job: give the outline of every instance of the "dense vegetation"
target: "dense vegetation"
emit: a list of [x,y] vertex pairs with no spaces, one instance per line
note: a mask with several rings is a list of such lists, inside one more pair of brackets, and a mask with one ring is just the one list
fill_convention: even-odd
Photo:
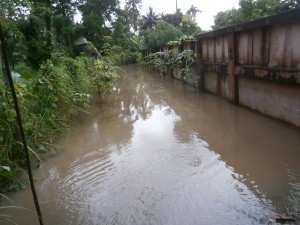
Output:
[[[94,93],[103,93],[111,87],[113,78],[117,77],[115,69],[116,65],[131,63],[141,60],[140,50],[145,49],[152,51],[157,47],[184,35],[191,35],[201,32],[195,21],[198,10],[194,5],[185,15],[179,9],[175,14],[158,15],[150,6],[146,15],[141,15],[141,0],[126,0],[125,9],[121,8],[118,0],[3,0],[0,4],[1,27],[3,27],[9,61],[14,80],[22,115],[25,131],[32,157],[38,159],[40,154],[50,152],[54,147],[53,142],[70,124],[79,113],[86,111]],[[25,163],[23,147],[20,141],[19,132],[10,89],[8,84],[3,61],[3,56],[1,53],[0,92],[0,190],[4,192],[21,188],[23,184],[17,179]],[[79,23],[77,18],[81,18]]]
[[[53,141],[67,128],[80,112],[86,112],[93,95],[105,92],[112,86],[112,80],[117,77],[115,66],[129,63],[142,62],[164,74],[168,68],[181,67],[185,81],[192,83],[189,76],[192,65],[195,61],[195,53],[190,50],[179,52],[175,49],[170,51],[168,56],[156,51],[160,45],[177,45],[185,41],[194,41],[192,36],[202,31],[196,22],[196,15],[200,12],[198,8],[192,5],[186,13],[182,13],[179,8],[176,13],[164,14],[159,14],[150,7],[145,15],[141,15],[142,4],[141,0],[126,0],[124,10],[120,5],[119,0],[1,0],[0,5],[0,24],[3,30],[6,42],[9,61],[20,105],[26,135],[33,159],[39,159],[39,154],[48,153],[55,147]],[[0,53],[0,63],[2,67],[0,74],[0,193],[22,188],[23,184],[17,180],[25,163],[23,149],[20,140],[12,98],[3,62],[3,54]],[[220,28],[256,19],[300,6],[299,1],[289,0],[239,0],[240,8],[219,12],[215,17],[214,29]],[[140,50],[147,50],[154,53],[142,60]]]
[[[142,62],[147,67],[155,70],[159,72],[159,74],[166,74],[168,70],[176,69],[178,73],[184,81],[194,85],[197,83],[191,75],[191,70],[196,58],[195,50],[181,50],[182,46],[187,42],[194,41],[192,36],[184,35],[182,34],[189,34],[193,35],[195,31],[199,33],[201,30],[194,29],[191,24],[187,27],[192,28],[190,33],[188,29],[179,29],[176,27],[176,23],[180,24],[181,28],[186,18],[192,17],[194,20],[197,12],[201,12],[196,7],[192,6],[186,15],[182,15],[179,10],[175,15],[162,15],[162,20],[158,20],[154,25],[153,19],[146,22],[144,26],[148,23],[148,27],[152,28],[155,24],[155,32],[151,32],[151,30],[141,30],[140,34],[142,34],[144,41],[144,46],[149,50],[155,50],[153,52],[145,57]],[[253,20],[280,13],[292,9],[300,7],[300,1],[290,0],[239,0],[239,9],[234,8],[230,10],[218,12],[215,16],[214,21],[215,23],[212,29],[218,29]],[[169,46],[169,50],[161,53],[156,46],[166,45]],[[149,18],[155,18],[151,7],[148,14],[153,16]],[[176,20],[179,18],[178,15],[180,15],[181,20]],[[177,48],[173,48],[170,46],[177,46]]]
[[148,68],[152,69],[156,71],[161,75],[167,74],[168,70],[179,70],[182,80],[192,85],[196,85],[195,76],[192,75],[192,68],[196,60],[196,54],[194,50],[188,49],[181,51],[179,50],[179,46],[188,43],[193,43],[197,40],[192,36],[183,36],[177,41],[171,41],[167,43],[169,50],[164,52],[158,52],[152,53],[145,57],[143,59],[141,63],[145,65],[147,69]]
[[214,24],[213,29],[218,29],[234,25],[241,23],[250,21],[262,18],[268,16],[273,15],[292,9],[300,7],[300,0],[239,0],[239,8],[237,9],[233,8],[230,10],[218,12],[214,19]]

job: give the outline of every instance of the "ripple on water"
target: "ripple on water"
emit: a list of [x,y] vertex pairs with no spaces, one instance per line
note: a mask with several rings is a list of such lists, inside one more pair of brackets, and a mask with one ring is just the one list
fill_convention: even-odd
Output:
[[[46,168],[48,176],[38,188],[43,201],[52,201],[43,205],[45,220],[49,224],[129,225],[145,224],[149,225],[242,224],[266,224],[269,216],[275,214],[286,205],[291,204],[299,208],[300,186],[298,155],[299,135],[293,130],[277,124],[244,109],[231,106],[224,101],[204,93],[197,93],[176,81],[166,81],[167,77],[155,78],[149,74],[141,76],[134,66],[128,76],[124,75],[112,96],[108,93],[106,100],[96,110],[95,116],[77,132],[72,133],[66,141],[67,150],[65,156],[57,157],[57,161]],[[30,216],[22,217],[30,221],[26,224],[33,224]],[[283,129],[287,132],[283,139],[282,133]]]
[[[151,167],[144,167],[143,163],[132,163],[141,157],[140,143],[134,143],[124,147],[125,151],[120,154],[113,153],[97,158],[97,152],[85,156],[69,169],[69,176],[64,179],[62,189],[65,189],[63,199],[69,203],[67,208],[70,214],[81,215],[74,220],[83,222],[89,221],[94,224],[139,224],[144,220],[149,224],[221,224],[226,221],[230,224],[254,224],[260,222],[256,219],[265,217],[266,211],[255,195],[244,185],[239,180],[240,176],[236,173],[221,160],[220,156],[209,149],[207,144],[193,137],[190,143],[181,143],[177,141],[171,141],[169,146],[164,146],[159,149],[160,155],[155,151],[150,155],[155,162],[150,163]],[[110,151],[114,151],[112,145]],[[163,160],[159,161],[159,155]]]

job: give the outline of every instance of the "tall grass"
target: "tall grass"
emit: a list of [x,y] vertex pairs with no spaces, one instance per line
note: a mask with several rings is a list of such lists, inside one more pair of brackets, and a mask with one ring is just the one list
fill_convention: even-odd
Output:
[[[102,92],[110,88],[112,80],[116,75],[111,64],[105,58],[97,61],[84,57],[70,58],[58,53],[54,53],[51,59],[42,64],[39,71],[34,71],[24,65],[15,66],[21,76],[18,75],[14,76],[15,85],[27,139],[31,154],[32,159],[39,159],[39,154],[49,152],[53,145],[53,141],[67,129],[79,112],[84,111],[88,108],[93,92],[96,91]],[[22,182],[18,181],[17,177],[25,163],[25,159],[22,146],[18,136],[18,127],[16,123],[16,114],[13,107],[12,98],[11,94],[3,79],[0,78],[0,182],[0,192],[4,193],[8,191],[19,189],[23,187]]]

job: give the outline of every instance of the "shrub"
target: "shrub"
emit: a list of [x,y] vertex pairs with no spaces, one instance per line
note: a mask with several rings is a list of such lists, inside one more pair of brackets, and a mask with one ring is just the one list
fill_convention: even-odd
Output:
[[[36,157],[38,152],[44,153],[49,151],[55,138],[67,129],[73,118],[81,111],[85,111],[88,107],[94,90],[101,93],[108,90],[111,87],[113,79],[117,77],[115,70],[110,61],[105,58],[96,61],[85,57],[70,58],[63,55],[55,53],[51,58],[41,65],[37,74],[26,76],[26,79],[14,78],[16,91],[18,98],[21,114],[29,148],[31,149],[32,157]],[[10,91],[5,84],[0,78],[0,177],[1,181],[0,188],[1,192],[6,190],[17,189],[20,187],[15,185],[17,171],[25,164],[23,149],[18,136],[18,127],[16,121],[16,115]],[[25,72],[31,71],[25,66],[21,66],[19,71],[20,75],[25,73],[21,68],[25,68]],[[7,187],[7,183],[13,184],[11,189]]]

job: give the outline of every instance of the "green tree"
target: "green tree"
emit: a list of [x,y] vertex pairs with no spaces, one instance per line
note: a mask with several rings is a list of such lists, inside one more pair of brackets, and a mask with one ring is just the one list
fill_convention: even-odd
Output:
[[5,19],[14,20],[25,16],[25,12],[30,8],[28,0],[1,0],[0,3],[0,16],[7,18]]
[[117,17],[113,23],[112,21],[112,29],[113,27],[112,37],[115,45],[117,45],[121,46],[125,48],[127,46],[128,40],[132,37],[132,33],[130,31],[129,18],[127,10],[119,9],[116,11],[116,15]]
[[52,52],[53,46],[52,37],[53,39],[51,28],[52,30],[52,15],[51,10],[49,7],[42,4],[35,4],[30,14],[26,20],[18,21],[18,26],[19,30],[23,33],[28,51],[27,52],[27,61],[33,68],[38,69],[42,62],[43,62],[50,58]]
[[53,33],[55,33],[55,36],[56,42],[60,44],[60,46],[64,47],[70,50],[73,43],[79,36],[77,27],[73,22],[79,2],[78,1],[68,0],[52,0],[52,10],[53,14],[52,19]]
[[137,31],[137,25],[138,19],[140,15],[140,11],[142,8],[141,0],[126,0],[126,8],[125,8],[128,12],[129,17],[130,19],[130,23],[135,31]]
[[150,29],[154,28],[159,18],[158,14],[156,14],[156,13],[153,9],[153,8],[149,6],[149,10],[144,17],[143,15],[142,18],[143,21],[141,22],[143,23],[142,28],[145,29],[150,28]]
[[194,20],[196,21],[196,17],[197,13],[201,13],[202,12],[198,9],[199,8],[193,5],[192,4],[190,8],[187,12],[188,15],[192,15]]
[[52,0],[52,5],[53,11],[55,15],[61,15],[68,18],[73,19],[75,14],[76,14],[76,10],[79,4],[79,2],[78,1],[68,0]]
[[215,17],[214,20],[215,25],[211,28],[215,29],[219,29],[228,26],[234,25],[236,24],[250,21],[283,12],[287,10],[295,8],[299,8],[300,4],[300,0],[243,0],[239,0],[239,8],[237,9],[234,8],[230,10],[218,12]]
[[180,26],[179,25],[182,21],[183,15],[179,8],[176,13],[172,14],[162,14],[161,18],[168,23],[174,25],[176,27]]
[[[24,38],[23,34],[19,31],[18,26],[18,21],[24,20],[25,16],[24,17],[24,12],[30,9],[29,4],[26,0],[2,0],[0,3],[0,20],[3,30],[4,35],[7,43],[7,48],[9,49],[8,54],[9,61],[13,70],[16,63],[25,59],[26,51],[26,47],[24,44]],[[2,63],[2,68],[5,72],[4,66]],[[0,62],[3,62],[1,59]]]
[[184,34],[189,36],[190,35],[195,35],[201,32],[201,30],[199,26],[197,24],[192,15],[186,14],[182,17],[182,23],[181,21],[180,26]]
[[85,0],[79,7],[79,9],[82,14],[82,24],[79,30],[81,35],[85,37],[94,44],[96,48],[101,49],[103,44],[102,37],[110,35],[111,33],[110,29],[106,26],[107,22],[112,22],[113,16],[116,12],[119,6],[119,0]]
[[144,49],[155,50],[155,48],[166,44],[170,41],[176,40],[183,35],[182,31],[179,27],[175,27],[175,26],[163,20],[159,20],[156,25],[155,29],[149,29],[141,30],[140,34],[141,38],[142,45]]
[[239,12],[237,9],[233,8],[230,10],[229,10],[218,12],[214,18],[214,24],[212,27],[214,30],[219,29],[239,23]]

